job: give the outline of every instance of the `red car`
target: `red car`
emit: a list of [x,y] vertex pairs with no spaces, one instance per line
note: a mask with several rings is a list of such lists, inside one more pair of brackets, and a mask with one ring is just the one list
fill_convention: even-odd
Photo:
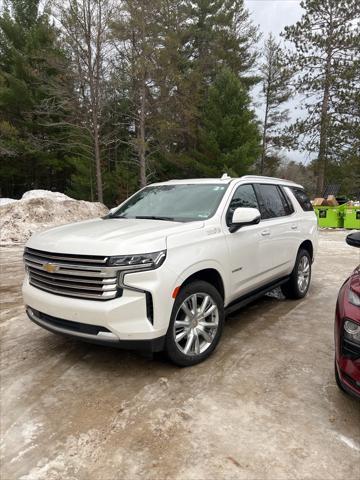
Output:
[[[360,399],[360,264],[344,283],[339,292],[336,309],[335,322],[335,373],[336,381],[340,389],[357,397]],[[360,248],[360,232],[356,232],[348,235],[346,240],[349,245]]]

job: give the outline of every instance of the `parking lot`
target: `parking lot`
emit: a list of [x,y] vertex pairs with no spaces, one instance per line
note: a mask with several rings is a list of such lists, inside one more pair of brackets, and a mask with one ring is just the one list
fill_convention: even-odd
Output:
[[186,480],[239,479],[269,480],[294,479],[356,479],[360,477],[360,405],[358,401],[339,392],[334,378],[333,321],[337,292],[343,281],[359,262],[359,251],[344,244],[346,231],[321,231],[319,251],[313,270],[312,285],[308,296],[302,301],[284,300],[275,295],[266,297],[229,317],[220,346],[209,360],[195,367],[184,369],[177,368],[161,357],[153,359],[134,353],[92,345],[54,335],[32,324],[25,315],[20,290],[23,273],[21,247],[7,247],[2,249],[1,386],[1,479],[51,480],[170,479]]

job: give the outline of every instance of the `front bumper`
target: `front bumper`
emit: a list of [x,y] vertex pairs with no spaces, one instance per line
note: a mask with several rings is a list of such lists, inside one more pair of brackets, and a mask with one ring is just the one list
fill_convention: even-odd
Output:
[[158,352],[164,349],[165,336],[147,340],[121,340],[113,333],[106,328],[98,325],[92,325],[65,320],[51,316],[35,310],[27,306],[26,311],[28,316],[31,321],[50,332],[74,337],[87,342],[133,350],[140,350],[150,352]]
[[344,337],[344,322],[347,320],[360,324],[360,308],[352,305],[348,300],[348,294],[350,282],[348,278],[344,283],[340,289],[335,313],[335,327],[334,331],[335,337],[335,353],[337,374],[339,382],[344,390],[356,397],[360,398],[360,345],[356,342]]
[[[336,367],[339,381],[343,389],[348,393],[356,398],[360,399],[360,367],[357,367],[357,373],[358,374],[354,373],[354,368],[350,368],[351,373],[354,377],[350,375],[344,371],[336,360]],[[342,364],[343,368],[347,368],[346,361],[344,365],[344,359],[340,359],[340,364]],[[358,380],[355,379],[356,375],[358,378]],[[354,365],[351,366],[354,367]]]
[[172,308],[165,301],[159,302],[157,296],[153,294],[155,317],[153,324],[149,319],[146,292],[125,289],[120,297],[107,301],[99,301],[65,297],[43,291],[30,285],[26,275],[23,285],[23,296],[25,305],[35,311],[62,321],[66,321],[93,326],[103,327],[115,337],[108,335],[108,339],[117,339],[117,341],[148,341],[163,337],[166,333],[170,316],[167,312]]

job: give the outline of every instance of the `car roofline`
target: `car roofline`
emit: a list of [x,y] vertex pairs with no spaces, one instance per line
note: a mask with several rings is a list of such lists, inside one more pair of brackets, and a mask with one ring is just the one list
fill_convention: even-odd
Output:
[[253,175],[243,175],[245,176],[233,178],[232,177],[220,178],[203,178],[181,179],[176,179],[170,180],[163,182],[157,182],[147,185],[150,186],[171,185],[175,185],[177,184],[181,185],[192,184],[196,185],[207,184],[223,184],[228,185],[231,183],[240,182],[267,183],[293,187],[297,187],[303,189],[303,186],[293,181],[274,177]]
[[267,183],[280,185],[292,187],[297,187],[303,189],[304,187],[300,184],[291,180],[284,179],[275,177],[264,176],[252,175],[247,175],[240,177],[239,180],[243,180],[250,181],[256,183]]

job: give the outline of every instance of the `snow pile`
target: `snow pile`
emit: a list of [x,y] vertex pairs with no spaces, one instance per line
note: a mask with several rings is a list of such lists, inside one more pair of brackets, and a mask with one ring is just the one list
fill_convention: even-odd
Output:
[[0,243],[3,244],[24,242],[34,233],[54,226],[102,216],[109,211],[103,204],[72,199],[61,193],[38,190],[34,190],[25,193],[21,199],[10,203],[0,204]]
[[21,200],[27,200],[35,198],[47,198],[58,201],[73,200],[72,198],[62,193],[58,192],[54,192],[46,190],[42,190],[38,189],[40,190],[31,190],[27,192],[24,193]]
[[1,198],[0,199],[0,206],[11,203],[18,201],[15,199],[3,197]]

